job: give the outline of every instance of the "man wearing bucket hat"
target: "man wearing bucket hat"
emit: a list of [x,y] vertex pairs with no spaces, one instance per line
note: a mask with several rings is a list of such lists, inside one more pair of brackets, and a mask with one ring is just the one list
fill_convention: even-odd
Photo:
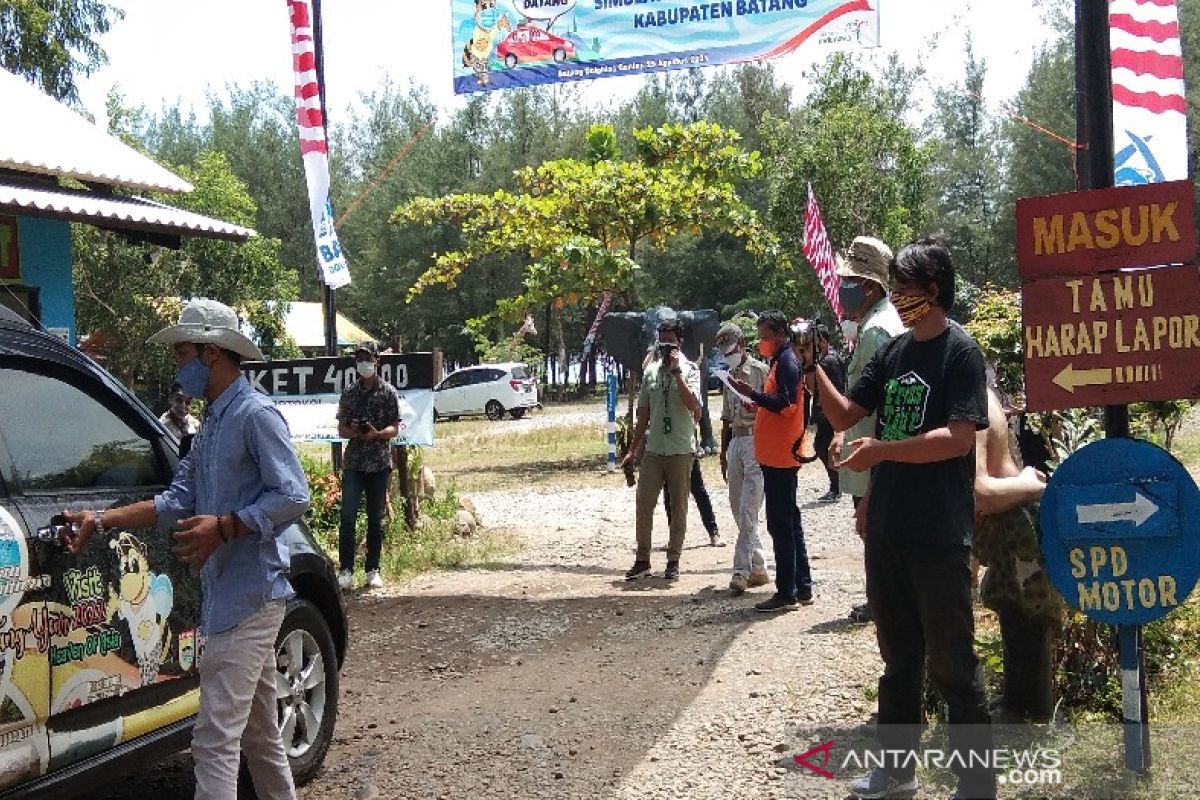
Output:
[[[738,533],[734,554],[733,573],[729,586],[733,594],[741,594],[749,588],[766,585],[770,582],[765,560],[765,549],[760,538],[758,522],[764,496],[763,474],[756,458],[753,437],[756,412],[749,404],[743,403],[731,388],[724,387],[723,399],[720,466],[728,486],[731,511],[737,523]],[[762,391],[769,371],[766,365],[750,356],[746,348],[744,334],[737,324],[728,321],[717,331],[716,346],[732,379],[742,380],[755,391]]]
[[[889,265],[893,257],[891,249],[879,239],[863,236],[852,241],[845,258],[838,258],[838,274],[841,279],[839,298],[846,319],[851,322],[856,345],[847,368],[845,387],[853,386],[860,380],[867,365],[880,345],[905,331],[898,314],[888,297]],[[871,414],[845,432],[835,434],[828,451],[833,461],[839,460],[843,443],[875,435],[876,414]],[[871,473],[841,469],[839,473],[839,490],[851,495],[856,509],[868,492]],[[869,622],[872,618],[868,603],[851,608],[850,616],[855,622]]]
[[201,630],[207,639],[198,666],[200,677],[200,706],[192,738],[197,800],[232,800],[237,794],[239,759],[244,756],[258,796],[270,800],[294,800],[295,792],[277,718],[275,643],[292,590],[285,573],[288,552],[277,535],[306,511],[310,499],[306,479],[282,415],[268,398],[254,391],[241,373],[240,361],[263,359],[257,347],[240,332],[235,311],[216,301],[200,299],[187,303],[177,324],[158,332],[149,341],[173,347],[178,369],[177,379],[186,394],[207,399],[204,422],[188,455],[180,462],[171,487],[151,500],[106,510],[66,513],[78,532],[67,541],[70,552],[80,553],[92,535],[141,528],[175,529],[176,553],[184,564],[200,569],[202,588]]

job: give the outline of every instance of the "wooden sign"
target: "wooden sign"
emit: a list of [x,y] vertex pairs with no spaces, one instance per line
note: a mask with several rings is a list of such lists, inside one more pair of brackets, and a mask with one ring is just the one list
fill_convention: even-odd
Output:
[[1023,342],[1028,410],[1039,411],[1200,397],[1200,273],[1195,266],[1187,265],[1038,280],[1022,284]]
[[1194,214],[1194,184],[1188,180],[1138,186],[1122,187],[1033,198],[1019,199],[1016,205],[1018,270],[1023,281],[1062,276],[1090,276],[1096,273],[1124,268],[1194,262],[1197,247]]

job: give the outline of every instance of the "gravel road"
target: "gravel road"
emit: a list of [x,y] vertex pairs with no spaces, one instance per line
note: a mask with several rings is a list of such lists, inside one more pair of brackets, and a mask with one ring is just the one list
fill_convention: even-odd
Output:
[[[872,629],[848,622],[848,607],[863,597],[861,550],[852,529],[848,498],[833,506],[808,503],[826,488],[817,468],[802,470],[800,494],[817,588],[815,605],[776,617],[756,614],[751,604],[767,596],[768,586],[735,599],[726,591],[733,547],[710,548],[704,535],[691,538],[682,562],[682,580],[670,585],[655,577],[627,585],[621,575],[633,560],[633,493],[620,476],[580,475],[579,488],[569,491],[480,493],[472,496],[487,526],[516,534],[525,547],[509,561],[483,569],[433,574],[350,599],[351,648],[342,676],[343,691],[337,733],[322,775],[299,793],[304,800],[367,800],[371,798],[534,798],[689,799],[845,797],[844,785],[797,768],[792,757],[817,743],[804,730],[863,722],[873,710],[863,687],[873,687],[880,667]],[[190,797],[190,764],[182,754],[137,776],[107,800],[141,797],[148,786],[159,797]],[[707,459],[705,470],[723,532],[731,539],[735,531],[714,459]],[[659,512],[655,541],[665,542],[666,521]],[[660,573],[666,556],[656,551],[654,568]]]

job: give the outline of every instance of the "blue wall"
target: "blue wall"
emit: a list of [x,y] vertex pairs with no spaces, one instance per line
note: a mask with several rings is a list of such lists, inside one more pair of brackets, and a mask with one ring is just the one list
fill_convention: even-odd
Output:
[[21,272],[23,285],[38,288],[43,325],[47,328],[65,328],[70,331],[69,340],[72,345],[76,345],[75,312],[73,287],[71,227],[67,221],[30,217],[18,217]]

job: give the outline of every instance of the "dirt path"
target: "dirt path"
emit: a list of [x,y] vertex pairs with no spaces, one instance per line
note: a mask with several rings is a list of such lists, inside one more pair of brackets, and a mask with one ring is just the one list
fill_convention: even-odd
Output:
[[[849,502],[805,509],[819,603],[784,616],[764,617],[750,607],[763,592],[732,599],[726,590],[731,550],[692,543],[682,559],[683,578],[673,587],[656,578],[626,585],[620,575],[632,560],[633,494],[619,478],[596,478],[594,488],[548,494],[480,494],[473,497],[486,523],[521,534],[528,548],[512,562],[481,570],[429,576],[373,595],[359,595],[352,604],[353,648],[345,669],[341,724],[323,776],[302,792],[306,800],[378,796],[388,798],[688,798],[844,796],[841,785],[778,766],[803,749],[790,728],[807,722],[842,723],[863,720],[872,710],[861,688],[874,683],[878,666],[872,630],[844,622],[850,603],[862,597],[860,557],[848,518]],[[734,532],[720,479],[709,481],[724,532]],[[815,497],[824,487],[806,478],[800,497]],[[659,517],[656,540],[665,540],[665,519]]]
[[[817,604],[780,616],[757,615],[751,607],[769,587],[733,599],[726,590],[733,547],[710,548],[705,537],[692,538],[682,560],[683,579],[671,586],[656,577],[627,585],[621,575],[632,561],[633,493],[619,476],[583,475],[573,491],[473,494],[486,525],[518,534],[526,547],[510,562],[483,569],[431,575],[349,600],[353,641],[344,672],[339,725],[323,774],[300,792],[304,800],[387,798],[714,798],[843,798],[845,784],[802,773],[790,761],[809,747],[796,726],[844,724],[864,720],[874,708],[862,689],[873,686],[879,667],[872,629],[847,622],[848,607],[862,598],[861,551],[849,520],[849,499],[831,507],[803,502],[826,489],[811,466],[802,474],[800,494],[817,587]],[[189,795],[186,757],[179,757],[128,783]],[[735,531],[714,458],[704,466],[723,532],[731,539]],[[665,541],[666,521],[659,512],[655,541]],[[666,555],[655,552],[655,569],[661,571]]]

